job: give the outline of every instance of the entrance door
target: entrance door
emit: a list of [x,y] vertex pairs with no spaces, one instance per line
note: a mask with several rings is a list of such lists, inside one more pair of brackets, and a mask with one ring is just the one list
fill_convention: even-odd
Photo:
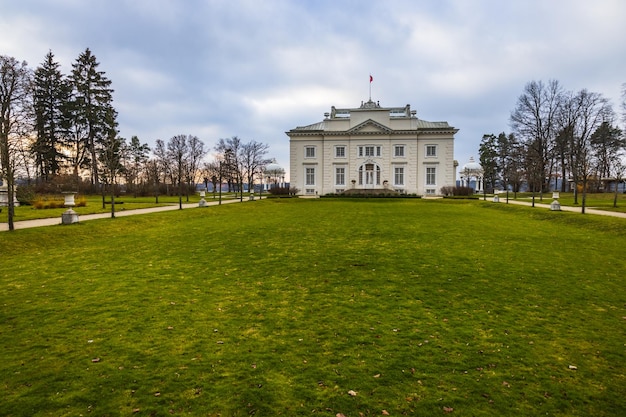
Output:
[[365,163],[359,167],[358,176],[358,182],[361,187],[365,189],[373,189],[380,185],[380,167],[373,163]]
[[365,188],[374,188],[375,184],[375,165],[370,163],[365,165]]
[[368,186],[373,186],[374,184],[374,173],[373,166],[372,164],[368,164],[367,166],[366,164],[365,179],[365,185]]

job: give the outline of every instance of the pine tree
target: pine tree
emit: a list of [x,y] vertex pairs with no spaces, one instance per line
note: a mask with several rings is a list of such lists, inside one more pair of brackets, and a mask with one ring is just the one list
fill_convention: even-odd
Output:
[[31,149],[35,159],[38,176],[45,181],[58,174],[60,169],[63,157],[61,148],[67,135],[68,124],[67,105],[70,99],[71,90],[68,82],[59,69],[60,65],[54,61],[54,54],[50,51],[46,56],[44,62],[35,70],[34,89],[34,103],[36,139]]
[[[71,78],[73,89],[73,97],[72,116],[74,125],[76,152],[86,156],[84,162],[88,164],[90,169],[90,178],[92,186],[100,186],[97,154],[98,148],[107,138],[110,131],[115,129],[116,114],[112,104],[112,89],[110,89],[111,82],[102,71],[98,71],[99,64],[88,47],[84,52],[80,54],[73,66]],[[75,166],[75,174],[79,167]]]

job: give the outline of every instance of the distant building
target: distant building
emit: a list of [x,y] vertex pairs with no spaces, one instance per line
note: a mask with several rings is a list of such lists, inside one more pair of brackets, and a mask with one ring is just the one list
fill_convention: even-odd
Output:
[[478,193],[483,192],[484,175],[484,171],[482,167],[479,163],[475,161],[473,157],[470,157],[469,162],[464,165],[459,172],[461,186],[472,188],[474,189],[474,192]]
[[445,122],[430,122],[419,119],[408,104],[404,107],[382,107],[376,102],[369,100],[357,108],[338,109],[333,106],[330,113],[325,113],[325,120],[309,125],[295,128],[285,133],[290,137],[290,185],[298,189],[300,195],[323,195],[331,193],[341,193],[352,189],[384,191],[423,195],[438,195],[443,186],[455,186],[454,136],[458,130]]

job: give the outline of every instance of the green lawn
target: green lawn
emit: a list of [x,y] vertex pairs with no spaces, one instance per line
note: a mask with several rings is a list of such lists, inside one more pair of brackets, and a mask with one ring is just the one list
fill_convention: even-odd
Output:
[[409,415],[508,416],[626,416],[626,308],[624,290],[626,283],[626,220],[472,201],[432,200],[395,200],[275,199],[0,233],[1,260],[0,277],[0,414],[7,416],[154,416],[177,415],[232,416],[316,415],[327,416]]

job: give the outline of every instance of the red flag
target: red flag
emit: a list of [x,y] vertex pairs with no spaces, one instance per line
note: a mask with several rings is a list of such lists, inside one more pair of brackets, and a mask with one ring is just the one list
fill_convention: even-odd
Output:
[[370,74],[370,83],[373,82],[373,78]]

